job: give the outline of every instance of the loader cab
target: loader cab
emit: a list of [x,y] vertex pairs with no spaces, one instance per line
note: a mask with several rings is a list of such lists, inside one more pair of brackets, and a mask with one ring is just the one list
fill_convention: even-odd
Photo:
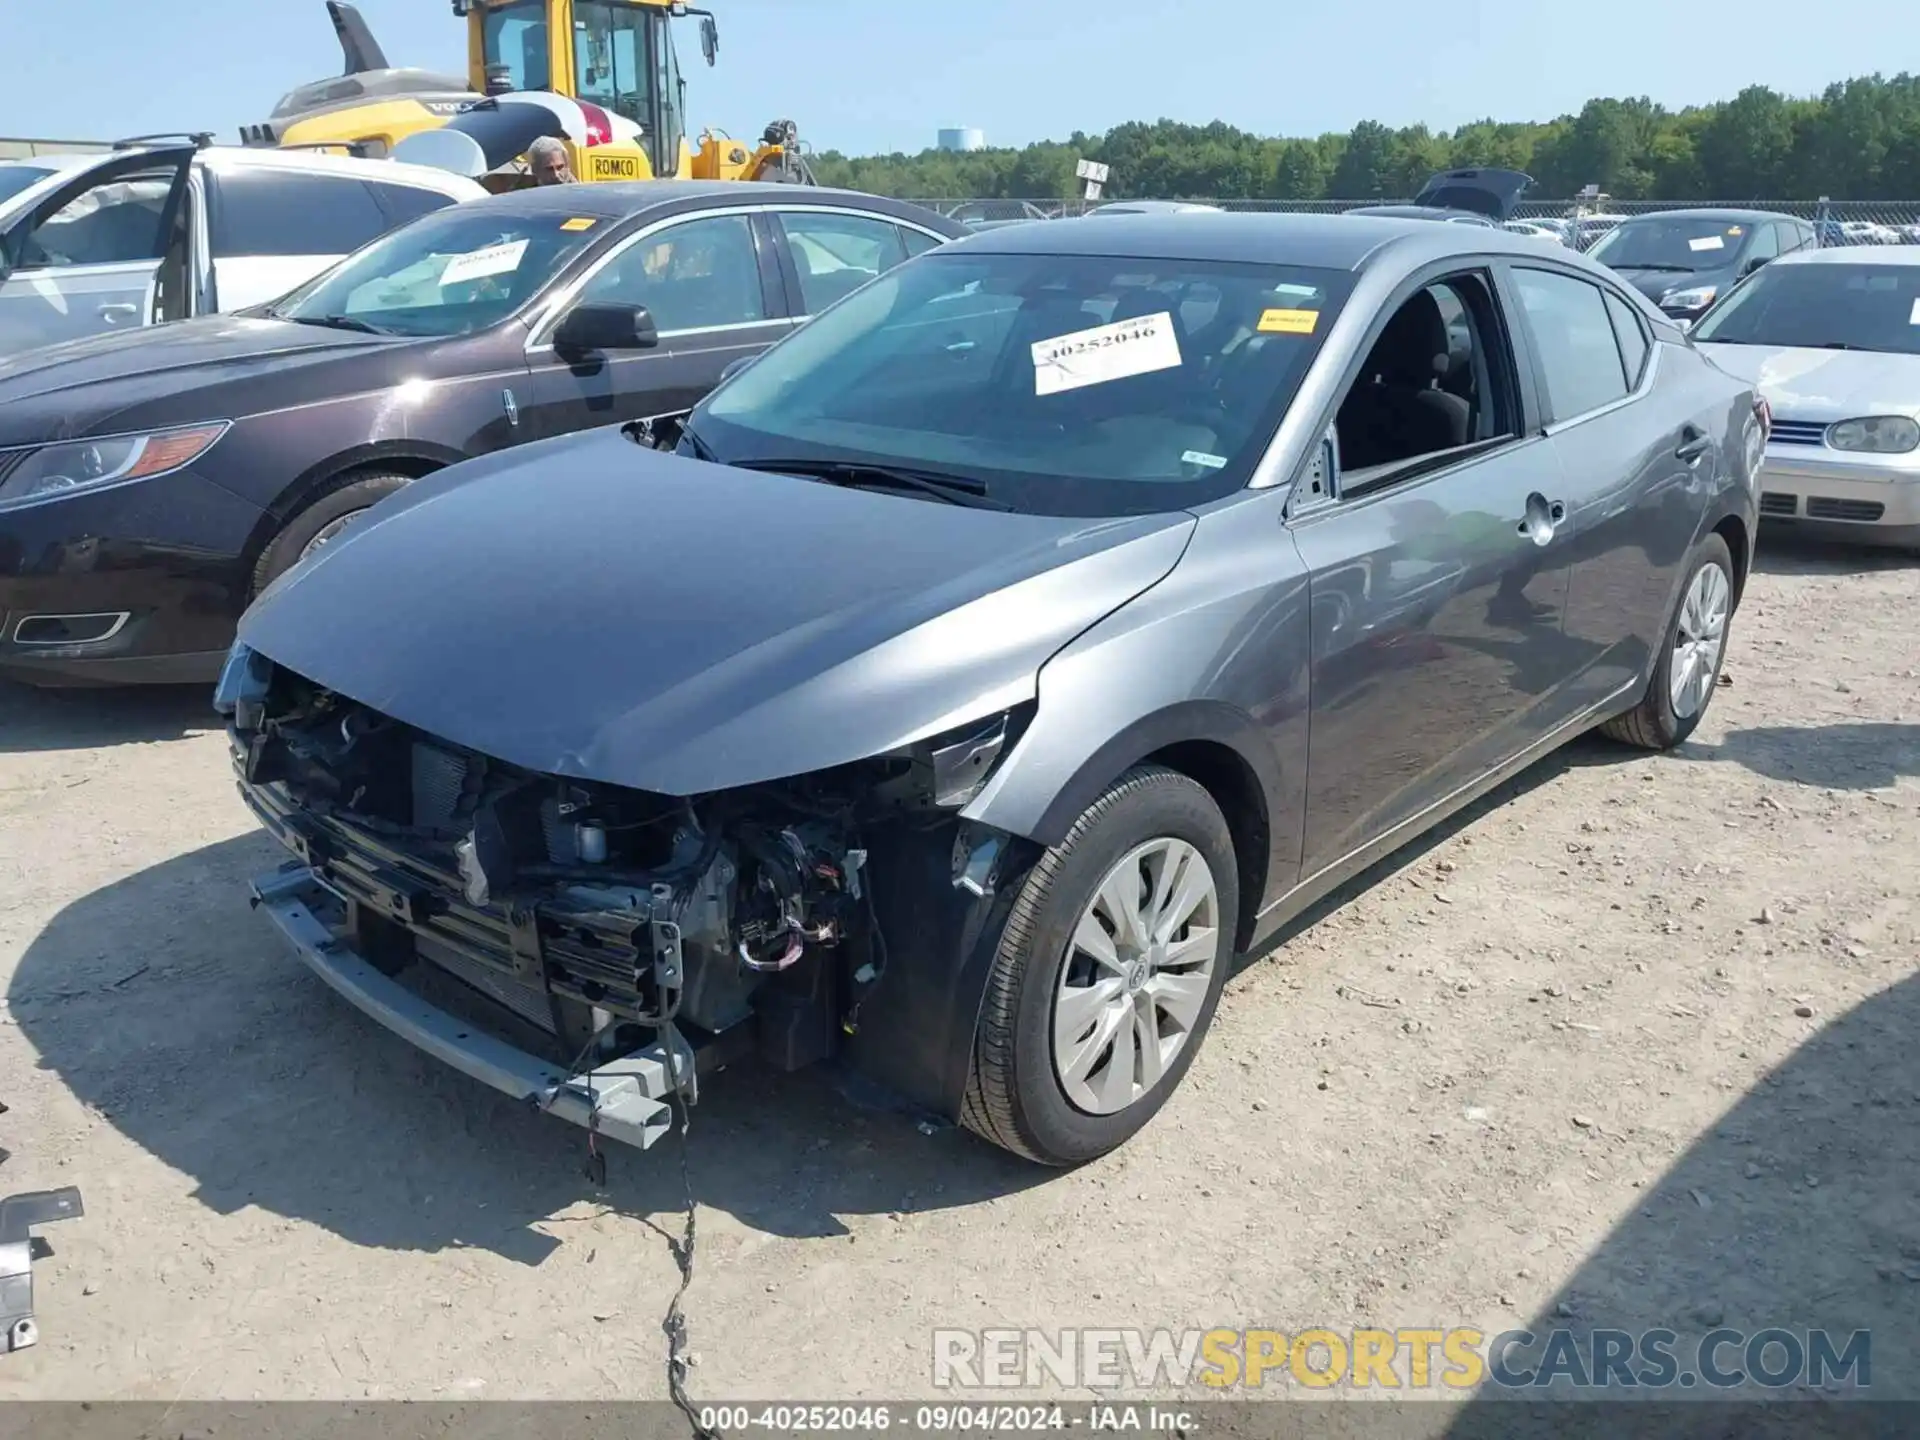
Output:
[[597,107],[639,128],[638,143],[657,178],[681,174],[686,140],[685,90],[673,37],[673,19],[691,14],[700,16],[702,49],[710,65],[718,52],[714,17],[675,0],[455,0],[455,8],[469,18],[470,83],[477,92],[494,95],[507,91],[551,91]]

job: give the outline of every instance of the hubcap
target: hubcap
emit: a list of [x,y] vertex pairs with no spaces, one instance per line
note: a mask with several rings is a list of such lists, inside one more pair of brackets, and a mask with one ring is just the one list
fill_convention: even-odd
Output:
[[1730,584],[1725,570],[1715,562],[1702,566],[1691,582],[1681,608],[1670,672],[1670,701],[1678,719],[1690,719],[1704,709],[1718,673],[1729,612]]
[[333,520],[316,533],[303,549],[299,558],[304,560],[333,540],[364,512],[356,510]]
[[1149,1093],[1177,1057],[1197,1026],[1221,949],[1217,884],[1203,855],[1187,842],[1162,837],[1135,848],[1108,872],[1080,918],[1069,946],[1054,1009],[1053,1054],[1057,1076],[1069,1101],[1081,1111],[1101,1115],[1119,1112]]

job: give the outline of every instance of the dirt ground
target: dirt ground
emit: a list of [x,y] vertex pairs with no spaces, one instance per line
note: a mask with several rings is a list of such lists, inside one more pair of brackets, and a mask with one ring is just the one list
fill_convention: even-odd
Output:
[[[1476,1325],[1490,1332],[1555,1314],[1592,1324],[1872,1329],[1877,1394],[1920,1394],[1920,563],[1777,547],[1763,551],[1711,715],[1683,752],[1654,759],[1584,740],[1371,875],[1237,979],[1187,1084],[1148,1132],[1105,1162],[1057,1175],[841,1094],[831,1076],[722,1075],[695,1111],[687,1158],[698,1218],[697,1274],[685,1300],[695,1398],[928,1396],[935,1327]],[[582,1178],[580,1131],[522,1111],[380,1032],[301,969],[244,901],[244,880],[278,861],[235,797],[202,694],[35,694],[0,689],[0,1086],[4,1192],[77,1182],[86,1217],[42,1231],[56,1253],[35,1266],[42,1344],[0,1361],[0,1398],[654,1398],[666,1394],[662,1317],[674,1289],[684,1190],[674,1147],[615,1153],[607,1192]]]

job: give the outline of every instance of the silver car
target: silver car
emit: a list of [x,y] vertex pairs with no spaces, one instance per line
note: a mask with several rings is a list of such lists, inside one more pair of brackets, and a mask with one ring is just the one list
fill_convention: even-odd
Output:
[[[479,1081],[608,1137],[651,1144],[696,1075],[752,1053],[776,1073],[831,1058],[1030,1160],[1067,1165],[1117,1147],[1160,1108],[1196,1056],[1234,965],[1318,899],[1559,745],[1595,727],[1648,750],[1681,744],[1709,705],[1750,561],[1762,422],[1752,388],[1711,365],[1647,302],[1592,261],[1487,227],[1356,218],[1228,214],[1072,219],[967,237],[907,261],[816,317],[724,382],[685,422],[674,455],[648,447],[654,432],[610,427],[456,466],[417,482],[277,582],[248,613],[221,692],[244,798],[294,858],[255,892],[307,965],[366,1013]],[[460,1013],[425,997],[445,980],[464,986]]]
[[1799,251],[1780,258],[1741,284],[1699,322],[1692,334],[1700,348],[1726,371],[1757,386],[1772,407],[1773,425],[1763,472],[1762,518],[1821,537],[1920,549],[1920,245]]

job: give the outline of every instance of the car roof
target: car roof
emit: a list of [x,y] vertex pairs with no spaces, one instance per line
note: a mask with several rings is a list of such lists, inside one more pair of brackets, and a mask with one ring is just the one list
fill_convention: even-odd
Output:
[[1842,246],[1798,250],[1777,258],[1772,264],[1828,264],[1920,266],[1920,245],[1910,244],[1891,246]]
[[1738,222],[1757,222],[1787,220],[1810,224],[1799,217],[1779,211],[1728,207],[1690,207],[1686,208],[1650,211],[1628,217],[1621,223],[1631,223],[1635,221],[1661,219],[1689,219]]
[[770,182],[670,180],[650,180],[523,187],[472,202],[515,215],[586,214],[618,219],[676,203],[716,198],[749,205],[782,202],[789,205],[847,205],[954,231],[965,228],[921,206],[851,190]]
[[[485,193],[478,183],[447,171],[385,159],[365,159],[316,151],[264,147],[208,146],[198,151],[196,159],[217,173],[256,168],[319,174],[351,174],[360,178],[412,185],[463,199],[473,198]],[[21,165],[55,174],[79,173],[106,162],[135,154],[142,146],[120,150],[54,153],[6,160],[0,164]]]
[[[1103,257],[1288,264],[1314,268],[1360,270],[1387,245],[1404,252],[1410,264],[1455,254],[1496,253],[1540,257],[1543,242],[1487,225],[1436,224],[1431,220],[1372,216],[1227,212],[1202,216],[1155,214],[1117,216],[1104,220],[1078,218],[976,233],[950,247],[958,252],[1084,255]],[[1588,263],[1575,256],[1560,257],[1561,263]]]
[[318,151],[263,147],[209,146],[200,151],[197,158],[216,172],[258,168],[321,174],[346,174],[373,181],[381,180],[409,184],[464,198],[482,190],[478,183],[444,170],[387,159],[367,159]]

